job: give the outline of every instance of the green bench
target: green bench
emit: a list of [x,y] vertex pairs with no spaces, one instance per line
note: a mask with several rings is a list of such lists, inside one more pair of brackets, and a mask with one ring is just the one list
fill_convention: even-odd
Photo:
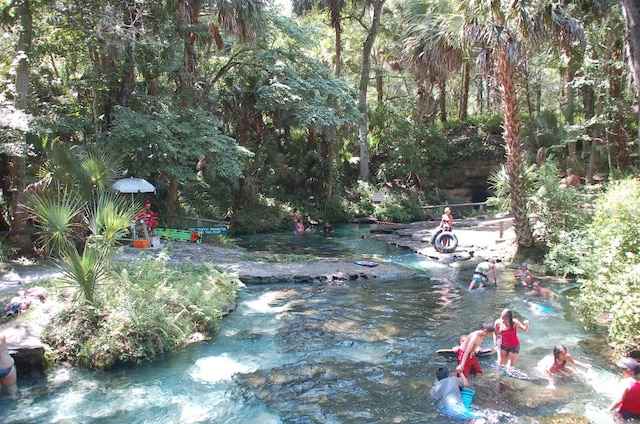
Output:
[[185,242],[202,243],[202,234],[196,231],[183,230],[163,228],[155,228],[155,234],[160,237],[168,241],[178,241]]

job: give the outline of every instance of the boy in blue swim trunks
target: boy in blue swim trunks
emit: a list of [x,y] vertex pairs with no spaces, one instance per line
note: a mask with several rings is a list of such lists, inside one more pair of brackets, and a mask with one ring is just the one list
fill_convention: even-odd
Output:
[[469,387],[469,383],[463,373],[459,377],[449,376],[449,370],[445,365],[437,369],[436,374],[439,381],[430,391],[431,396],[438,404],[439,411],[444,415],[454,418],[464,420],[472,420],[471,422],[475,424],[483,424],[487,422],[481,416],[470,411],[465,406],[463,402],[460,390],[461,387]]
[[492,271],[493,281],[496,287],[497,285],[496,268],[495,259],[489,259],[489,260],[481,262],[476,266],[471,282],[469,286],[469,290],[473,290],[477,283],[481,289],[484,285],[488,282],[489,272]]
[[0,335],[0,389],[2,386],[6,387],[9,394],[12,400],[18,399],[19,397],[17,386],[17,376],[13,358],[9,353],[5,335]]

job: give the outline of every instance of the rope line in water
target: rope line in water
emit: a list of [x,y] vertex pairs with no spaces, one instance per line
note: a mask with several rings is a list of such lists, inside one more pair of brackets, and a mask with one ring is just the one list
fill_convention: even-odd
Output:
[[376,224],[383,225],[393,225],[398,226],[402,225],[401,223],[389,222],[382,221],[376,220]]

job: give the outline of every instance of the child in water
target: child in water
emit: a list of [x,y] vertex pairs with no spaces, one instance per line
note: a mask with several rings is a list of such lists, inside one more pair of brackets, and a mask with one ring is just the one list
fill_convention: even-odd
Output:
[[9,353],[6,338],[4,335],[0,335],[0,385],[7,388],[7,390],[13,401],[19,399],[17,384],[17,372],[15,367],[15,363],[13,357]]

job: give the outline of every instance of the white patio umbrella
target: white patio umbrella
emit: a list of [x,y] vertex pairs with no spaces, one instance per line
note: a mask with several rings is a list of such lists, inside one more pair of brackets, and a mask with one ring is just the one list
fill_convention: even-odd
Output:
[[139,193],[155,193],[156,189],[153,185],[144,179],[131,177],[118,180],[111,186],[111,190],[116,191],[122,193],[131,193],[132,206],[134,202],[134,194]]

